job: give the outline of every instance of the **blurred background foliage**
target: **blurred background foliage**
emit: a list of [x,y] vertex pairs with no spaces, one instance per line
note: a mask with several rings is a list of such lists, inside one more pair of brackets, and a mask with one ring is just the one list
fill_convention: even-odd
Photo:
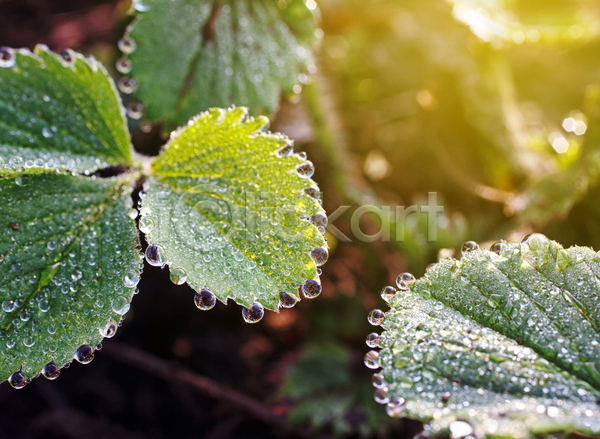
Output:
[[[378,292],[406,270],[420,277],[442,248],[458,249],[465,239],[488,243],[501,239],[518,240],[535,229],[562,243],[600,247],[600,100],[600,3],[596,0],[323,0],[318,2],[321,18],[315,72],[295,97],[282,99],[280,112],[272,116],[272,130],[287,133],[316,165],[315,180],[319,182],[328,214],[342,205],[352,206],[333,224],[350,238],[350,218],[359,205],[408,206],[425,204],[428,192],[436,192],[445,212],[438,222],[438,241],[427,242],[427,217],[422,214],[407,215],[403,242],[383,243],[340,242],[330,234],[331,257],[323,269],[323,295],[277,314],[268,313],[259,325],[243,325],[237,306],[219,306],[205,314],[192,307],[193,292],[188,287],[171,285],[165,272],[148,266],[124,327],[116,338],[164,359],[168,359],[262,401],[299,429],[284,432],[177,384],[163,382],[99,354],[91,366],[74,366],[55,382],[36,382],[19,393],[0,385],[0,400],[5,408],[0,427],[17,437],[75,437],[80,431],[73,425],[92,425],[89,437],[291,437],[308,427],[315,437],[411,437],[421,429],[416,422],[392,420],[373,402],[369,371],[362,364],[365,337],[371,330],[365,319],[369,309],[384,306]],[[31,47],[41,41],[57,52],[69,47],[94,55],[111,68],[119,55],[115,45],[128,22],[129,0],[1,0],[0,5],[0,45]],[[138,121],[130,121],[136,150],[153,156],[163,142],[160,126],[143,133]],[[383,226],[373,215],[365,215],[360,223],[365,233],[374,234]],[[16,410],[27,405],[36,415]]]

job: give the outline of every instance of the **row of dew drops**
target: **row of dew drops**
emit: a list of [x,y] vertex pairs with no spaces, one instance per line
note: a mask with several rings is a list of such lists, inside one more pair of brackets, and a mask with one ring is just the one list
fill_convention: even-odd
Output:
[[[95,351],[102,349],[102,343],[94,347],[84,344],[78,348],[74,356],[75,360],[82,364],[88,364],[94,359]],[[8,379],[9,384],[16,389],[22,389],[33,380],[37,376],[26,378],[21,368],[12,374]],[[44,366],[40,374],[51,381],[59,377],[61,370],[61,366],[57,365],[53,359]],[[100,334],[106,338],[110,338],[114,336],[118,327],[122,323],[117,323],[114,319],[110,319],[108,323],[103,327],[99,328]],[[69,361],[62,365],[62,368],[69,368],[71,362]]]
[[[151,265],[162,268],[169,263],[167,259],[165,250],[160,244],[150,244],[147,248],[145,254],[146,261]],[[205,311],[212,309],[215,305],[217,299],[215,295],[209,288],[205,286],[200,291],[195,294],[194,301],[198,309]],[[242,310],[243,319],[248,323],[255,323],[261,320],[264,315],[264,306],[258,302],[254,302],[250,307],[244,307]],[[317,279],[308,279],[300,288],[305,298],[311,299],[316,297],[321,293],[322,289],[321,282]],[[315,247],[310,254],[316,266],[320,266],[324,264],[328,257],[328,250],[324,247]],[[291,308],[300,300],[290,293],[283,291],[279,293],[279,308]],[[187,272],[182,268],[171,268],[170,279],[175,285],[181,285],[185,283],[187,279]],[[317,269],[317,274],[321,275],[321,269]]]
[[[134,39],[129,36],[124,36],[118,42],[118,48],[123,54],[117,61],[115,65],[116,70],[123,75],[117,84],[119,90],[126,95],[130,95],[135,92],[138,87],[138,81],[134,78],[127,76],[131,71],[133,66],[132,62],[127,56],[136,51],[137,45]],[[142,118],[144,111],[144,106],[140,103],[132,102],[127,105],[127,114],[131,119],[138,120]],[[133,8],[139,12],[146,12],[151,8],[142,1],[134,1]],[[146,120],[140,121],[140,129],[144,132],[150,132],[152,124]],[[306,58],[307,51],[299,45],[296,49],[300,58]],[[298,74],[298,81],[303,84],[308,82],[308,76],[304,73]],[[257,73],[251,81],[257,83],[262,82],[262,75]],[[230,66],[225,69],[227,77],[233,75],[233,70]],[[302,86],[297,84],[292,88],[296,94],[301,91]],[[314,73],[317,68],[313,65],[309,65],[309,72]],[[284,60],[279,60],[280,63],[284,63]],[[223,8],[229,8],[226,4]],[[242,95],[241,100],[246,99]],[[243,18],[240,24],[243,24]],[[248,49],[240,49],[243,51]]]
[[[126,76],[132,69],[132,61],[126,57],[136,49],[136,43],[131,37],[125,36],[118,41],[118,48],[123,53],[122,57],[118,59],[115,66],[117,71]],[[136,79],[124,76],[120,78],[117,84],[118,89],[123,93],[127,95],[131,94],[137,89],[138,83]],[[128,117],[134,120],[138,120],[142,118],[144,111],[144,106],[140,103],[134,102],[130,102],[127,106],[126,112]],[[140,129],[144,132],[150,132],[152,125],[149,121],[145,120],[140,122]]]
[[[106,323],[98,327],[99,334],[104,338],[112,338],[116,334],[118,327],[122,326],[122,321],[130,306],[128,301],[123,297],[115,298],[111,303],[112,309],[116,314],[122,315],[121,321],[117,322],[114,318],[109,318]],[[95,351],[102,349],[102,342],[95,347],[85,344],[78,348],[73,358],[75,360],[82,364],[88,364],[94,359]],[[59,377],[61,368],[69,368],[71,361],[67,362],[61,366],[57,365],[53,359],[43,367],[40,374],[49,380],[53,380]],[[8,381],[11,386],[16,389],[22,389],[39,375],[30,378],[26,378],[21,368],[10,376]],[[130,270],[123,277],[123,284],[125,288],[134,288],[137,295],[137,286],[140,280],[140,275],[138,271]],[[4,301],[1,308],[6,312],[12,311],[18,304],[12,301]],[[40,302],[40,309],[44,311],[41,304],[48,301]],[[142,269],[143,263],[139,268]]]
[[[375,388],[374,398],[377,403],[386,405],[386,412],[391,417],[400,417],[403,411],[406,401],[400,397],[389,398],[387,395],[388,391],[388,386],[382,374],[374,373],[372,379],[372,383]],[[416,281],[415,277],[410,273],[403,273],[396,277],[396,288],[388,285],[381,290],[381,297],[387,302],[400,291],[410,291],[410,285]],[[364,356],[364,364],[370,369],[377,369],[381,367],[378,361],[379,353],[373,349],[380,348],[381,334],[373,332],[366,336],[366,344],[371,350]],[[474,431],[470,424],[460,419],[449,424],[452,438],[462,438],[472,435]],[[537,233],[529,235],[521,242],[535,248],[547,243],[548,239],[543,235]],[[368,322],[375,327],[383,323],[386,313],[380,309],[373,309],[368,315]],[[466,241],[460,249],[463,256],[479,249],[479,245],[473,241]],[[502,257],[507,248],[506,241],[501,241],[494,243],[489,250]],[[450,395],[442,394],[442,402],[448,402]],[[434,263],[427,267],[428,271]]]
[[[164,247],[158,244],[149,244],[145,253],[146,260],[150,265],[162,268],[166,265],[170,265]],[[212,309],[216,304],[216,295],[205,285],[200,291],[195,294],[194,301],[197,308],[204,311]],[[256,323],[264,317],[264,306],[258,302],[254,302],[250,307],[243,307],[242,312],[243,319],[248,323]],[[305,298],[311,299],[320,295],[322,288],[319,279],[308,279],[299,287]],[[326,247],[317,246],[311,250],[309,254],[317,267],[321,266],[328,260],[328,251]],[[153,231],[155,227],[154,222],[146,216],[144,209],[149,209],[149,206],[142,206],[139,211],[141,215],[139,222],[139,230],[146,234]],[[310,222],[323,234],[327,225],[327,217],[324,212],[318,212],[309,217],[303,218]],[[292,308],[300,299],[288,292],[281,291],[279,295],[279,308]],[[314,174],[314,166],[309,160],[296,165],[296,172],[300,177],[308,179]],[[170,280],[177,285],[183,285],[187,279],[187,272],[182,268],[176,267],[171,269]],[[288,143],[274,152],[277,157],[284,157],[293,154],[293,141]],[[313,185],[301,191],[305,194],[321,203],[319,188]],[[130,209],[129,215],[133,220],[139,215],[137,209]],[[306,160],[306,153],[301,152],[297,154],[301,159]],[[321,269],[317,268],[317,275],[321,276]]]

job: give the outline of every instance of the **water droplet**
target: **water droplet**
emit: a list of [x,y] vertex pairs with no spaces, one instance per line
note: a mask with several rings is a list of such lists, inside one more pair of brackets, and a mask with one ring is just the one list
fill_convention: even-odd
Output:
[[137,286],[140,280],[140,278],[139,273],[133,270],[131,270],[126,273],[123,278],[123,283],[126,288],[133,288]]
[[463,438],[472,434],[473,434],[473,429],[471,425],[467,422],[458,420],[453,422],[449,425],[451,439],[458,439]]
[[7,47],[0,47],[0,67],[5,67],[5,68],[14,66],[15,64],[15,57],[13,53],[13,50]]
[[61,58],[67,63],[71,63],[73,60],[73,58],[69,50],[63,50],[65,51],[61,52]]
[[375,309],[370,312],[368,316],[368,320],[370,324],[376,326],[380,325],[383,321],[384,319],[385,313],[379,309]]
[[320,212],[318,212],[310,217],[310,222],[316,226],[317,227],[326,227],[328,223],[328,221],[327,217],[324,213]]
[[29,176],[25,175],[20,175],[15,179],[15,183],[19,186],[25,186],[29,181]]
[[187,274],[185,270],[181,268],[175,268],[171,271],[170,276],[170,278],[171,282],[177,285],[181,285],[185,283],[187,279]]
[[374,398],[377,403],[382,404],[386,404],[389,402],[389,398],[387,396],[387,388],[383,387],[385,388],[379,388],[375,390],[374,394]]
[[41,300],[38,304],[39,309],[43,312],[47,312],[50,308],[50,305],[48,300]]
[[118,86],[119,90],[125,94],[130,94],[134,92],[138,85],[136,80],[132,78],[124,77],[123,77],[118,81]]
[[9,161],[9,166],[13,167],[14,168],[18,168],[22,166],[23,162],[23,158],[19,156],[13,156]]
[[21,265],[20,263],[16,263],[12,265],[12,270],[16,272],[17,272],[21,269]]
[[461,248],[461,254],[464,255],[470,252],[477,250],[479,250],[479,247],[477,243],[473,241],[468,241],[464,243],[463,244]]
[[374,373],[372,377],[372,385],[376,388],[381,388],[386,387],[386,384],[383,377],[380,373]]
[[506,251],[508,247],[505,242],[502,240],[495,243],[490,247],[490,251],[500,256],[503,256],[504,252]]
[[364,363],[368,368],[372,369],[376,369],[380,367],[379,363],[378,362],[379,353],[375,351],[368,351],[364,358]]
[[83,345],[78,348],[74,357],[74,359],[78,361],[79,363],[86,364],[90,363],[94,358],[94,350],[91,346],[87,345]]
[[149,9],[150,11],[150,5],[146,4],[144,0],[133,0],[133,7],[136,11],[141,12],[147,12]]
[[107,338],[112,338],[115,334],[117,330],[118,324],[114,319],[110,318],[109,319],[106,324],[98,328],[98,330],[101,336]]
[[321,283],[315,279],[308,279],[302,286],[302,292],[306,298],[311,299],[317,297],[321,293],[322,289]]
[[49,241],[47,244],[47,249],[51,251],[56,250],[57,246],[57,242],[55,241]]
[[320,193],[319,188],[315,186],[310,186],[310,187],[303,189],[303,193],[310,196],[310,197],[315,199],[319,199]]
[[310,255],[314,262],[315,262],[316,266],[320,266],[322,265],[327,261],[328,257],[328,252],[327,248],[318,246],[320,247],[316,247],[311,250]]
[[570,258],[568,252],[564,249],[560,249],[557,253],[556,260],[558,268],[561,271],[567,268],[570,264]]
[[42,370],[42,375],[46,378],[50,380],[53,380],[59,377],[60,373],[60,369],[55,363],[53,359],[52,361],[46,364]]
[[415,281],[415,279],[413,275],[409,273],[401,273],[396,279],[396,284],[399,289],[403,291],[407,291],[409,288],[409,284]]
[[127,108],[127,114],[130,118],[135,120],[139,120],[143,115],[144,106],[142,104],[138,103],[130,103]]
[[165,251],[163,247],[157,244],[152,244],[147,247],[145,254],[146,259],[149,264],[153,266],[158,266],[162,267],[167,263],[166,258]]
[[130,305],[128,299],[124,296],[117,296],[111,300],[111,305],[112,309],[116,314],[123,315],[127,313],[130,308]]
[[132,53],[136,48],[136,44],[134,40],[130,37],[122,37],[118,42],[118,47],[125,55]]
[[[386,407],[386,413],[391,417],[395,418],[400,417],[404,410],[405,400],[399,397],[395,397],[389,401]],[[414,439],[420,438],[418,434]],[[427,435],[422,435],[425,437]]]
[[524,252],[524,258],[529,264],[535,268],[539,268],[550,260],[549,249],[549,241],[547,237],[538,233],[534,233],[527,236],[522,240],[522,244],[528,246],[529,252],[525,247]]
[[152,232],[153,231],[155,227],[154,223],[152,219],[148,217],[141,217],[139,221],[139,228],[144,234],[148,234]]
[[194,301],[197,308],[201,310],[206,311],[211,309],[215,306],[216,302],[216,297],[209,288],[203,287],[201,291],[195,294]]
[[42,130],[42,134],[44,138],[49,138],[53,137],[53,131],[48,127],[43,127]]
[[403,272],[400,276],[406,283],[408,285],[412,284],[416,280],[414,276],[410,273],[406,272],[404,274]]
[[138,214],[138,210],[134,208],[130,209],[129,208],[128,215],[132,220],[135,220],[137,218]]
[[280,298],[279,303],[279,307],[282,308],[291,308],[300,300],[289,293],[285,292],[280,292],[279,295]]
[[2,304],[2,308],[4,312],[12,312],[15,308],[15,303],[11,300],[4,300]]
[[366,339],[366,345],[371,348],[374,348],[379,346],[380,338],[380,334],[373,332],[368,335]]
[[311,161],[308,161],[301,163],[296,166],[296,171],[299,176],[303,178],[310,178],[314,173],[314,166]]
[[25,322],[30,320],[30,314],[28,310],[25,309],[21,311],[20,315],[20,319]]
[[116,63],[116,70],[122,74],[126,74],[130,72],[132,67],[132,61],[124,57],[119,59]]
[[250,323],[256,323],[262,319],[264,315],[264,308],[259,302],[254,302],[251,307],[242,309],[242,315],[245,322]]
[[387,286],[383,288],[381,292],[381,296],[385,301],[389,301],[396,293],[397,292],[396,289],[391,286]]
[[22,389],[27,383],[27,381],[24,376],[21,370],[18,371],[13,373],[8,379],[9,384],[14,388],[17,389]]
[[523,238],[522,243],[527,245],[533,250],[543,250],[549,244],[549,240],[545,235],[538,233],[532,233]]
[[35,343],[35,339],[31,336],[24,338],[23,344],[27,347],[32,347]]
[[293,142],[291,141],[285,145],[277,150],[275,152],[276,156],[281,158],[282,157],[286,157],[292,154],[293,152]]

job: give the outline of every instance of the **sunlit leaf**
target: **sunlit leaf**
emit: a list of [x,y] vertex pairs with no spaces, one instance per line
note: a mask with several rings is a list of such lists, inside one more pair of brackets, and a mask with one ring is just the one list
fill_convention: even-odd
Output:
[[44,46],[37,46],[33,53],[26,49],[0,48],[0,164],[2,172],[17,172],[26,169],[37,172],[43,169],[62,169],[79,172],[88,172],[111,166],[126,166],[131,164],[130,142],[125,123],[124,112],[113,82],[102,65],[73,51],[65,51],[61,57],[51,52]]
[[371,368],[383,367],[373,378],[376,401],[387,405],[388,415],[412,417],[431,422],[428,428],[434,433],[474,430],[476,436],[513,437],[529,437],[534,434],[575,431],[592,435],[600,434],[600,411],[596,402],[600,396],[600,312],[597,305],[600,291],[600,258],[591,248],[573,247],[567,250],[542,235],[533,234],[521,243],[495,244],[492,251],[478,249],[474,243],[465,247],[467,251],[461,260],[444,260],[432,267],[422,279],[412,282],[411,276],[399,277],[398,291],[386,290],[391,310],[382,317],[376,310],[369,317],[372,323],[382,325],[385,330],[380,337],[371,335],[368,343],[383,349],[367,353],[365,363]]
[[[2,274],[0,278],[0,351],[0,379],[5,380],[22,369],[22,376],[16,373],[10,383],[19,388],[23,380],[37,376],[47,364],[52,362],[59,367],[73,360],[81,345],[95,346],[106,336],[113,336],[122,315],[127,312],[140,272],[140,264],[135,223],[127,214],[131,206],[132,176],[107,179],[52,174],[26,174],[0,179],[1,202],[0,211],[0,264]],[[78,358],[86,363],[86,353]]]
[[278,107],[281,89],[290,94],[294,85],[298,84],[298,75],[311,58],[310,50],[315,26],[313,13],[299,0],[276,3],[270,0],[248,1],[154,0],[137,4],[138,16],[120,44],[128,60],[122,59],[118,67],[136,81],[135,99],[144,104],[147,118],[151,120],[164,120],[170,128],[185,123],[191,117],[211,107],[226,107],[233,104],[248,106],[252,114],[273,113]]
[[[150,246],[146,256],[153,265],[170,264],[172,280],[176,283],[188,282],[198,293],[206,286],[223,302],[229,297],[247,307],[256,302],[273,311],[279,308],[280,292],[288,292],[293,303],[298,287],[308,279],[318,280],[314,258],[321,264],[328,257],[323,235],[326,218],[318,200],[313,198],[318,190],[310,178],[314,170],[312,164],[293,152],[291,140],[282,135],[262,132],[269,121],[263,117],[245,121],[246,108],[228,110],[214,109],[195,118],[185,127],[173,133],[165,149],[152,165],[153,176],[144,185],[146,193],[142,200],[140,228],[145,233]],[[316,285],[307,295],[319,294],[321,285]]]

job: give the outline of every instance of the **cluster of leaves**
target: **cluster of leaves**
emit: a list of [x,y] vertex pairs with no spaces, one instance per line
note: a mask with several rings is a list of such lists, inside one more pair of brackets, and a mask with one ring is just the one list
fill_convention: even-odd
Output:
[[[119,43],[119,90],[133,99],[126,111],[109,76],[99,63],[69,50],[58,56],[39,45],[34,52],[0,48],[0,188],[3,192],[0,297],[0,378],[19,388],[40,373],[53,380],[72,359],[88,363],[104,337],[113,337],[135,293],[143,265],[137,227],[147,238],[146,261],[156,266],[170,265],[172,282],[193,287],[200,310],[231,298],[242,305],[246,322],[260,321],[265,310],[291,307],[300,299],[299,288],[308,299],[321,293],[318,268],[329,255],[323,235],[327,220],[311,177],[315,169],[285,136],[269,133],[266,117],[248,117],[247,106],[251,114],[277,111],[281,92],[298,94],[314,67],[310,49],[315,39],[315,3],[295,0],[268,1],[137,0],[133,2],[136,17]],[[514,1],[425,0],[404,5],[391,1],[345,6],[331,0],[325,19],[335,31],[325,42],[329,69],[348,87],[347,108],[343,118],[354,123],[352,149],[376,138],[377,150],[365,159],[365,174],[374,181],[385,179],[386,155],[395,165],[408,163],[418,153],[438,162],[461,190],[449,190],[451,203],[467,188],[477,196],[503,204],[506,213],[518,214],[517,224],[541,224],[568,212],[596,182],[598,174],[597,86],[577,91],[584,112],[565,112],[574,102],[560,102],[541,114],[521,105],[524,98],[536,101],[535,111],[546,102],[543,92],[528,91],[517,62],[543,44],[557,60],[565,56],[557,47],[574,51],[597,36],[597,22],[568,14],[552,27],[539,25],[531,11]],[[386,405],[390,417],[408,416],[426,421],[432,434],[520,437],[560,432],[600,435],[598,400],[600,396],[600,318],[595,308],[600,288],[600,256],[586,248],[565,249],[541,235],[533,235],[520,244],[496,243],[489,252],[469,242],[460,261],[443,260],[418,281],[406,273],[382,293],[392,310],[372,312],[368,320],[386,331],[368,336],[367,344],[382,350],[367,353],[365,364],[382,370],[373,376],[376,402]],[[325,340],[308,348],[290,371],[280,394],[298,401],[290,413],[291,422],[332,426],[337,435],[380,432],[389,426],[365,399],[369,384],[354,386],[353,348]],[[159,157],[151,161],[132,152],[125,114],[139,120],[144,108],[146,121],[161,122],[167,132],[175,128]],[[408,241],[402,249],[420,265],[426,256],[418,249],[424,223],[409,223]],[[398,190],[406,195],[439,170],[409,170]],[[464,233],[464,221],[455,215],[447,223],[436,246],[450,244]],[[583,74],[583,83],[595,85],[572,61],[556,76]],[[133,187],[144,180],[139,211],[131,204]],[[367,25],[357,30],[347,16],[360,14]],[[402,70],[388,64],[401,58]],[[412,118],[413,131],[406,131],[406,120]],[[415,148],[396,148],[398,140]]]
[[226,302],[228,297],[245,306],[243,313],[246,322],[260,321],[265,308],[291,307],[299,300],[297,289],[303,283],[306,297],[315,297],[321,291],[316,268],[327,259],[327,247],[320,229],[327,220],[316,196],[318,190],[311,178],[314,166],[294,151],[291,139],[266,132],[267,118],[248,118],[246,108],[214,109],[199,115],[174,133],[157,160],[134,159],[124,109],[113,82],[101,64],[72,51],[57,55],[40,45],[33,52],[3,48],[0,53],[0,171],[3,196],[0,253],[3,275],[0,281],[2,360],[0,364],[0,378],[19,388],[41,373],[53,380],[73,358],[86,364],[103,338],[113,336],[130,303],[141,275],[142,259],[135,220],[138,215],[131,198],[134,185],[143,175],[146,179],[140,205],[139,227],[149,241],[145,259],[154,266],[170,265],[172,281],[180,285],[186,281],[197,291],[196,302],[200,309],[210,309],[217,299]]

